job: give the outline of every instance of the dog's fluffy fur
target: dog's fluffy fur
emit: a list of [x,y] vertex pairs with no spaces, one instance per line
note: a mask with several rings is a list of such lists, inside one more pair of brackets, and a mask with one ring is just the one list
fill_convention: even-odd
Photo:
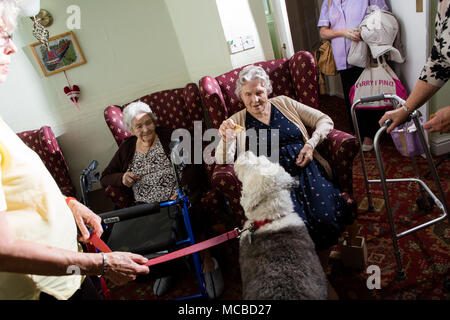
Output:
[[325,275],[304,222],[294,211],[294,207],[290,195],[290,190],[297,182],[278,164],[270,162],[265,156],[256,157],[252,152],[246,152],[238,157],[233,167],[242,185],[242,195],[240,201],[244,209],[247,220],[243,228],[248,228],[254,220],[261,220],[269,219],[274,221],[264,225],[250,235],[250,231],[246,231],[241,235],[239,257],[243,290],[243,299],[258,300],[270,300],[327,299],[327,284]]

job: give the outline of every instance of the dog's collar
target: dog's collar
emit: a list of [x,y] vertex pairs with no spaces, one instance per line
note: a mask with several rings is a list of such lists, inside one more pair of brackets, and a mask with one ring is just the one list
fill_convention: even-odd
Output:
[[[253,233],[254,232],[263,226],[270,223],[278,219],[266,219],[264,220],[253,220],[250,225],[249,230],[250,231]],[[278,218],[279,219],[284,217],[284,215],[283,215]]]
[[266,220],[254,220],[252,223],[251,231],[255,231],[261,227],[265,225],[274,221],[275,220],[268,219],[264,219]]

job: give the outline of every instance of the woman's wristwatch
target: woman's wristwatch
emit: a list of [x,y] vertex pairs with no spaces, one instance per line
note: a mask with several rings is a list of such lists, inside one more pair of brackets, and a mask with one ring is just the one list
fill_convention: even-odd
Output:
[[403,109],[409,114],[410,114],[415,110],[410,109],[407,105],[403,103],[401,107]]

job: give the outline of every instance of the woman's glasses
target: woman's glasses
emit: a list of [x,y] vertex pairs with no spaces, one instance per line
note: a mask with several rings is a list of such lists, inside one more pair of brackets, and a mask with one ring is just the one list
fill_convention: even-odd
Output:
[[3,33],[0,33],[0,46],[4,47],[5,46],[9,43],[10,40],[12,40],[12,34],[9,34],[5,32],[1,32]]

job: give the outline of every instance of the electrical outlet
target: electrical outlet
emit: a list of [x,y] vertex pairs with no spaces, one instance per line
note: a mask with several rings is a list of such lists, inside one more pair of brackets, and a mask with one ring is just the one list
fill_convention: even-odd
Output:
[[244,50],[250,49],[255,47],[255,41],[253,36],[251,35],[247,35],[243,37],[242,42]]
[[244,50],[241,37],[238,37],[233,39],[229,41],[228,42],[228,43],[231,53],[236,53]]

